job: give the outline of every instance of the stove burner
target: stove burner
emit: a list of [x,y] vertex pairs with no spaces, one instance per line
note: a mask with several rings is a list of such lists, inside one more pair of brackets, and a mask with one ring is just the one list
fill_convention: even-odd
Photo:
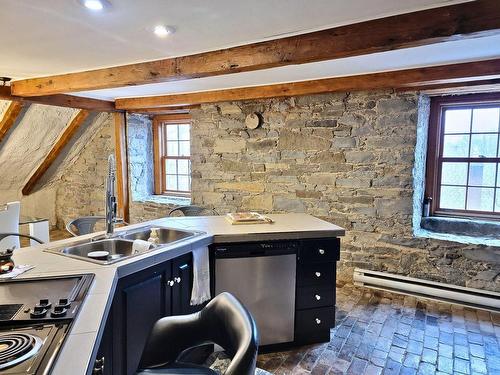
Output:
[[42,345],[42,340],[38,337],[30,334],[22,333],[10,333],[8,334],[0,334],[0,370],[11,367],[28,359],[38,353]]

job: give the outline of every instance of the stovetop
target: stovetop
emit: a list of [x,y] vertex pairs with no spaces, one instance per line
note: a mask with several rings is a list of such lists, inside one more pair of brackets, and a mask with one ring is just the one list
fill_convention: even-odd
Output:
[[94,274],[84,274],[82,275],[19,279],[0,282],[0,374],[42,375],[49,374],[50,370],[74,319],[77,315],[93,280]]
[[73,319],[78,312],[93,279],[93,274],[86,274],[82,275],[43,278],[31,278],[11,280],[0,283],[0,326],[5,322],[19,321],[22,322],[41,322],[58,320]]

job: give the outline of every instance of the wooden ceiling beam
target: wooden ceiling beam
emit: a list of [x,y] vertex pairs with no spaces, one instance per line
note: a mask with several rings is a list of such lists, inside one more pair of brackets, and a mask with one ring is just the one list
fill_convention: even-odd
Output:
[[80,97],[71,95],[61,94],[41,96],[26,98],[20,96],[12,95],[10,86],[0,86],[0,99],[13,101],[48,105],[81,109],[105,112],[113,112],[117,111],[113,101],[108,101],[90,98]]
[[22,190],[23,195],[29,195],[43,175],[50,167],[81,126],[89,116],[90,112],[86,110],[80,110],[70,122],[43,161],[25,185]]
[[17,119],[23,108],[24,104],[19,102],[12,101],[9,105],[3,116],[0,120],[0,143],[12,127],[15,123]]
[[400,88],[416,90],[420,87],[433,85],[435,87],[452,83],[459,83],[463,85],[469,81],[489,80],[500,78],[500,59],[482,61],[420,68],[352,76],[331,78],[299,82],[211,91],[181,94],[134,98],[117,99],[115,103],[116,108],[128,110],[139,110],[143,108],[160,108],[228,101],[234,101],[283,97],[346,91],[353,91]]
[[498,0],[477,0],[464,3],[377,19],[304,34],[198,54],[81,72],[20,80],[12,82],[13,94],[20,96],[34,96],[103,89],[213,76],[342,58],[412,47],[473,37],[493,35],[500,32],[500,8]]
[[199,108],[199,105],[195,105],[191,106],[184,106],[164,108],[143,108],[136,110],[126,111],[132,114],[136,114],[153,115],[151,116],[160,115],[183,114],[187,114],[193,109]]

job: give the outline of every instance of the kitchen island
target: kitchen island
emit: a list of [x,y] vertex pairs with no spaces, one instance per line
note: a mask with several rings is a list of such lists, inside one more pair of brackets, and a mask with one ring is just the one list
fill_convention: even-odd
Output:
[[[20,250],[16,252],[14,259],[17,264],[30,264],[36,267],[19,277],[30,277],[68,275],[87,273],[95,274],[94,281],[78,316],[74,322],[53,368],[52,374],[91,374],[93,369],[110,310],[117,288],[122,281],[132,277],[139,272],[143,272],[190,253],[197,248],[214,244],[230,244],[257,241],[274,241],[311,240],[313,244],[326,239],[336,239],[344,234],[344,229],[306,214],[278,214],[269,216],[273,219],[274,224],[242,225],[231,225],[222,217],[189,217],[160,219],[127,227],[119,230],[129,229],[146,225],[155,225],[180,229],[201,231],[205,233],[193,238],[159,248],[144,254],[113,264],[104,266],[43,251],[47,249],[70,245],[103,234],[97,233]],[[306,269],[311,262],[315,259],[310,257],[305,261]],[[306,316],[309,310],[304,309],[302,315]],[[304,288],[308,287],[306,282]]]

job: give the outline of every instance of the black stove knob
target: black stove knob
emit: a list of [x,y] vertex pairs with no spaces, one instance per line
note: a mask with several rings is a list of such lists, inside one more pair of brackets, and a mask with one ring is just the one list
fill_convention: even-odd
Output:
[[71,302],[66,298],[62,299],[59,299],[59,301],[56,307],[60,307],[69,308],[71,306]]
[[65,307],[61,306],[56,306],[53,309],[52,313],[51,311],[51,317],[55,317],[54,318],[58,317],[62,317],[66,315],[67,311],[67,310]]
[[42,306],[36,305],[30,313],[31,318],[43,318],[46,314],[48,310],[44,307]]
[[46,309],[49,309],[51,306],[52,305],[48,299],[40,299],[39,303],[36,305],[34,306],[42,307]]

